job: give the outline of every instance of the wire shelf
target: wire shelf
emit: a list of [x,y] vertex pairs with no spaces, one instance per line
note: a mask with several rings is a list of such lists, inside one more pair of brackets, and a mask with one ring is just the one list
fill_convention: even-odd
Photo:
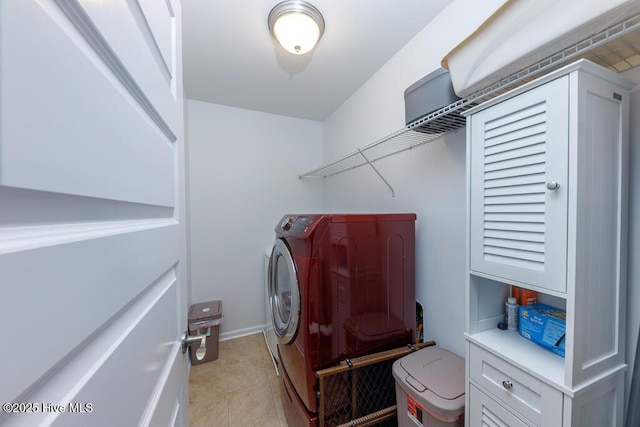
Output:
[[508,76],[493,84],[411,123],[395,132],[358,149],[338,159],[299,175],[299,179],[308,178],[327,178],[369,164],[395,195],[393,189],[375,167],[374,162],[439,139],[446,133],[460,129],[466,125],[466,119],[460,114],[470,108],[515,88],[541,75],[562,67],[571,61],[584,58],[617,72],[623,72],[640,65],[640,14],[637,14],[543,59],[534,64]]

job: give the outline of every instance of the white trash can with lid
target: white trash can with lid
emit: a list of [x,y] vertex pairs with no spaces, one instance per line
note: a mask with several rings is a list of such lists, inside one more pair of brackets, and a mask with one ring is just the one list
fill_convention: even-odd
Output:
[[427,347],[395,361],[392,369],[395,382],[398,422],[398,427],[413,427],[417,426],[432,427],[464,427],[465,383],[465,372],[464,359],[448,351],[438,347]]

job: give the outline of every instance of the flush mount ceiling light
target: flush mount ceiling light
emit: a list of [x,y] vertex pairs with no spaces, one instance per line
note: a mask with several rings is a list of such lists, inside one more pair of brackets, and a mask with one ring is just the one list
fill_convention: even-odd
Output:
[[271,33],[284,49],[293,54],[302,55],[312,50],[324,32],[324,20],[320,12],[312,5],[304,1],[298,0],[287,0],[276,5],[269,14],[268,19],[268,25]]

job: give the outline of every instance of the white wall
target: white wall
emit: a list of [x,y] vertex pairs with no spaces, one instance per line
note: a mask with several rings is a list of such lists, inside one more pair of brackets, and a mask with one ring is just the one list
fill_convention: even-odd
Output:
[[[361,168],[325,179],[324,198],[325,211],[383,212],[404,211],[417,213],[416,268],[416,298],[423,303],[425,319],[425,339],[434,339],[439,345],[464,356],[465,221],[465,132],[461,130],[437,141],[377,162],[376,166],[394,188],[396,196],[391,198],[391,193],[370,168]],[[404,90],[419,79],[440,67],[441,59],[505,1],[499,0],[482,2],[456,0],[378,71],[374,76],[324,122],[324,160],[329,161],[392,132],[404,126]]]
[[225,319],[220,331],[222,339],[259,331],[265,320],[265,296],[263,276],[263,252],[273,244],[275,223],[286,213],[319,212],[322,208],[321,181],[298,180],[296,175],[316,166],[322,156],[322,123],[189,100],[188,107],[190,210],[191,220],[190,231],[192,303],[213,300],[222,300]]

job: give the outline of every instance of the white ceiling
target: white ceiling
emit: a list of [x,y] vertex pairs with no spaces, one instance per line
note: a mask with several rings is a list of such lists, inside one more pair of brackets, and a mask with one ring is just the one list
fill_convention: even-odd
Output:
[[267,25],[268,12],[281,0],[183,0],[184,85],[188,98],[203,101],[293,117],[322,121],[334,111],[452,0],[310,0],[323,14],[326,25],[325,32],[316,49],[305,55],[297,56],[287,53],[271,38]]

